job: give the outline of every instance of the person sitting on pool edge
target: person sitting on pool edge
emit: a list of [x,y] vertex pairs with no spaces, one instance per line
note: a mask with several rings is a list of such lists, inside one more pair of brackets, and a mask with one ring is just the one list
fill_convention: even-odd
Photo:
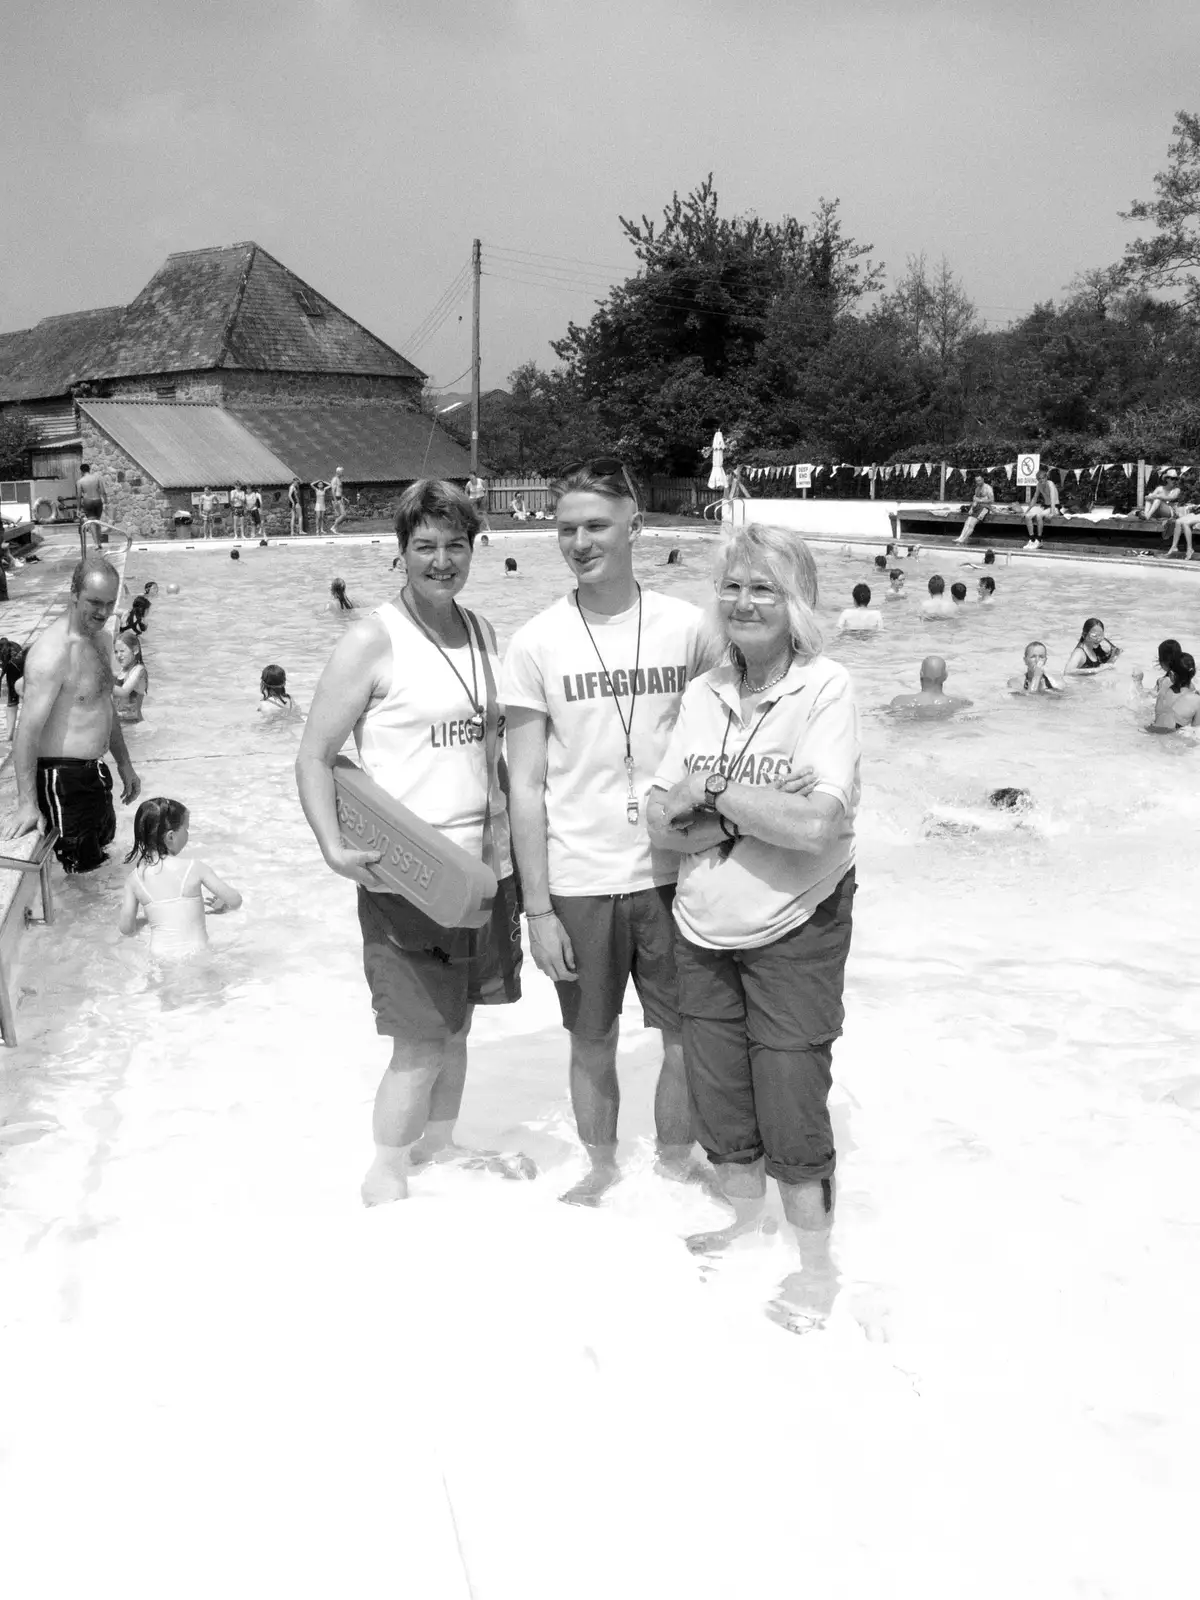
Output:
[[984,574],[978,579],[977,598],[979,604],[984,605],[993,603],[995,599],[996,587],[995,580],[988,574]]
[[882,616],[878,609],[870,609],[871,591],[866,583],[857,583],[852,590],[853,606],[842,611],[839,615],[836,625],[838,631],[861,633],[879,631],[882,625]]
[[967,698],[945,694],[944,687],[948,671],[946,661],[941,656],[930,655],[923,659],[920,668],[920,689],[918,693],[895,696],[888,709],[911,712],[920,718],[947,716],[973,703]]
[[1183,726],[1200,726],[1200,695],[1194,687],[1196,664],[1191,653],[1181,651],[1173,660],[1157,693],[1154,720],[1149,730],[1157,733],[1174,731]]
[[966,585],[961,582],[956,582],[951,585],[950,591],[952,602],[956,608],[966,605],[967,593]]
[[983,473],[978,473],[975,478],[972,502],[967,509],[967,517],[956,543],[966,545],[979,522],[986,518],[995,508],[995,494]]
[[907,598],[905,586],[906,576],[901,568],[892,568],[889,573],[889,588],[885,596],[885,600],[892,601],[903,600]]
[[923,617],[936,619],[956,615],[956,609],[953,601],[945,593],[945,581],[939,574],[933,574],[928,581],[928,598],[922,602],[921,611]]
[[1015,677],[1008,680],[1008,687],[1016,692],[1033,693],[1062,693],[1062,686],[1052,679],[1045,669],[1048,657],[1046,646],[1041,641],[1034,641],[1027,645],[1024,653],[1025,671],[1023,677]]
[[1121,649],[1106,639],[1104,625],[1099,618],[1089,617],[1084,622],[1079,641],[1069,657],[1064,670],[1069,674],[1077,674],[1095,671],[1112,664],[1121,653]]

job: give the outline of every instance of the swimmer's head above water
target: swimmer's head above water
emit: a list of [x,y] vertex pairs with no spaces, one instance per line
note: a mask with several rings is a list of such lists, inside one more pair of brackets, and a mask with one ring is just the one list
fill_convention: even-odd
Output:
[[994,565],[996,561],[996,557],[994,549],[989,548],[983,554],[983,565]]
[[988,804],[998,809],[1019,810],[1030,809],[1033,805],[1032,797],[1028,791],[1017,787],[1001,787],[988,794]]
[[995,596],[996,586],[994,578],[985,574],[979,578],[978,583],[979,600],[986,600]]
[[149,798],[140,804],[134,818],[133,845],[125,858],[126,862],[141,866],[153,865],[169,856],[177,855],[187,844],[189,814],[187,808],[176,800],[162,796]]
[[881,554],[874,557],[874,566],[878,571],[883,572],[887,570],[887,555]]
[[852,590],[852,597],[855,607],[860,608],[869,607],[872,596],[870,588],[866,583],[857,583]]
[[940,575],[934,574],[929,578],[927,586],[930,596],[935,597],[939,597],[943,595],[945,591],[945,581]]
[[333,598],[337,603],[340,610],[354,610],[354,603],[347,598],[345,579],[336,576],[330,583],[330,592]]
[[516,559],[510,556],[505,558],[505,572],[506,576],[516,574],[518,570],[518,564]]
[[265,701],[271,701],[285,705],[290,703],[292,698],[286,689],[286,671],[280,666],[272,664],[263,668],[260,679],[261,698]]
[[949,670],[945,661],[941,656],[929,655],[922,660],[920,668],[920,682],[922,690],[942,690]]
[[951,594],[952,598],[956,603],[961,604],[965,603],[967,594],[966,586],[961,582],[956,582],[951,585]]

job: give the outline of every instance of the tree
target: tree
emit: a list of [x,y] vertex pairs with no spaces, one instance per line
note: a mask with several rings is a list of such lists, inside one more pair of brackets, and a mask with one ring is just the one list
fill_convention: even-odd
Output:
[[28,456],[36,441],[26,418],[21,411],[0,411],[0,477],[24,477],[29,469]]
[[1174,142],[1168,147],[1169,167],[1155,175],[1156,198],[1148,201],[1133,201],[1129,211],[1121,214],[1125,220],[1149,221],[1159,230],[1152,239],[1137,238],[1127,245],[1121,266],[1128,282],[1150,288],[1184,288],[1186,302],[1194,313],[1200,314],[1200,114],[1179,111],[1173,126]]
[[787,324],[794,359],[829,340],[839,316],[878,286],[881,269],[870,265],[870,248],[844,236],[836,202],[821,201],[810,227],[789,216],[773,223],[754,216],[723,217],[711,175],[683,199],[676,192],[660,219],[620,220],[639,266],[636,274],[614,288],[586,325],[571,324],[565,337],[551,346],[564,364],[563,378],[578,415],[587,415],[606,446],[626,456],[639,470],[691,474],[697,470],[699,446],[716,428],[750,416],[763,387],[755,363],[781,322]]

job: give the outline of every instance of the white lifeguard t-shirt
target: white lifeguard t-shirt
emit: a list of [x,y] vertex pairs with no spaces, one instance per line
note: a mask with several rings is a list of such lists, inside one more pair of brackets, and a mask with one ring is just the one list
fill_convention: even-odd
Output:
[[[487,799],[486,738],[470,724],[474,714],[470,696],[434,644],[397,605],[389,602],[373,613],[385,624],[391,645],[391,683],[387,696],[367,709],[353,730],[363,770],[385,791],[478,860],[482,858],[483,826]],[[495,776],[489,801],[498,877],[507,876],[512,871],[505,797]],[[477,641],[472,628],[469,644],[444,650],[467,686],[473,686],[471,653],[479,704],[486,710],[486,685]],[[480,618],[494,682],[498,682],[500,664],[488,625]],[[498,728],[503,732],[504,708],[501,696]]]
[[743,723],[737,669],[728,663],[702,675],[686,692],[669,746],[654,783],[668,790],[691,771],[723,770],[732,782],[765,785],[806,764],[816,769],[816,790],[836,796],[844,808],[836,834],[824,851],[816,856],[743,835],[727,853],[716,848],[682,856],[673,911],[680,931],[694,944],[717,949],[753,948],[773,943],[807,920],[830,894],[855,860],[854,821],[861,793],[859,718],[846,668],[822,655],[807,663],[794,662],[769,702],[763,701]]
[[[676,881],[678,856],[652,849],[645,823],[645,798],[668,742],[685,688],[702,663],[702,612],[692,603],[645,588],[641,592],[641,642],[638,648],[638,604],[611,618],[586,611],[587,628],[571,593],[525,624],[513,637],[505,658],[500,695],[505,705],[540,712],[548,717],[546,794],[549,888],[562,896],[624,894]],[[617,706],[629,722],[632,701],[633,782],[640,809],[636,825],[627,820],[628,781],[624,730]]]

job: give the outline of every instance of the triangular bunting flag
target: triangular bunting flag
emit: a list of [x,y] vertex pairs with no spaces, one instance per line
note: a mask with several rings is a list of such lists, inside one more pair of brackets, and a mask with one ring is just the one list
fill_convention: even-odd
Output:
[[1004,470],[1006,481],[1011,481],[1013,474],[1015,464],[1005,464],[1003,471]]
[[1131,476],[1135,465],[1131,463],[1123,463],[1123,472],[1127,479]]
[[1079,468],[1074,469],[1076,481],[1079,482],[1081,479],[1085,469]]

